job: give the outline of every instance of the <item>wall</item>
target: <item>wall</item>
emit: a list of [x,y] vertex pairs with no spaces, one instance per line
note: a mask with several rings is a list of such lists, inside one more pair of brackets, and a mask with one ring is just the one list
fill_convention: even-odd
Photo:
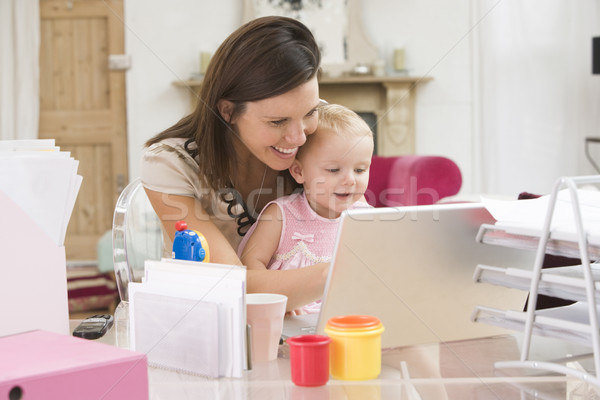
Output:
[[[451,6],[439,0],[410,1],[369,0],[361,2],[365,31],[387,61],[391,62],[391,55],[395,47],[406,47],[406,66],[416,75],[431,75],[435,79],[419,88],[417,100],[417,152],[421,154],[441,154],[454,159],[460,166],[464,175],[463,191],[469,193],[474,191],[472,154],[474,150],[471,129],[472,102],[470,37],[464,37],[470,26],[470,0],[454,0]],[[242,1],[225,0],[218,3],[206,0],[181,0],[166,2],[161,0],[135,1],[126,1],[126,48],[132,59],[132,67],[127,74],[127,94],[130,171],[132,179],[139,174],[139,161],[144,141],[175,122],[189,111],[189,95],[186,90],[172,86],[173,81],[189,78],[190,73],[198,69],[198,54],[201,50],[214,51],[225,37],[238,26],[242,18]]]
[[461,192],[470,193],[478,190],[475,180],[473,155],[476,151],[477,142],[473,138],[472,120],[473,116],[472,47],[472,36],[468,34],[471,25],[470,16],[470,0],[454,0],[450,2],[432,0],[422,1],[401,1],[372,0],[363,2],[363,23],[366,32],[385,60],[390,65],[394,48],[405,47],[405,63],[411,74],[419,76],[432,76],[433,80],[419,87],[417,94],[416,137],[416,154],[444,155],[455,161],[461,168],[464,182]]
[[[489,21],[483,5],[477,0],[360,0],[365,31],[386,61],[391,62],[391,55],[395,47],[404,47],[406,52],[406,65],[414,75],[430,75],[434,80],[421,86],[417,92],[416,149],[418,154],[433,154],[446,156],[454,160],[460,166],[464,181],[461,194],[488,192],[513,195],[521,190],[533,189],[528,184],[532,179],[528,176],[523,189],[511,184],[500,186],[489,186],[490,178],[485,175],[481,117],[480,48],[478,27]],[[138,165],[144,141],[175,122],[189,111],[189,93],[172,85],[173,81],[185,79],[198,68],[199,52],[203,50],[212,52],[231,31],[238,27],[242,19],[242,1],[177,0],[170,2],[159,0],[136,1],[126,0],[126,47],[133,60],[127,76],[129,154],[131,179],[139,174]],[[569,173],[588,174],[593,172],[586,161],[575,171],[570,168]],[[584,158],[581,145],[572,157]],[[536,164],[536,153],[526,163]],[[552,182],[555,176],[545,176],[544,182]],[[491,8],[500,3],[487,1]],[[537,190],[545,191],[546,184]],[[593,4],[599,0],[586,0]]]
[[127,101],[128,149],[130,172],[130,181],[139,175],[139,162],[144,144],[146,140],[173,124],[190,111],[190,95],[185,89],[174,87],[172,82],[189,78],[191,73],[199,71],[200,51],[214,51],[229,34],[238,27],[242,18],[241,0],[221,0],[217,2],[210,0],[148,0],[141,1],[125,0],[125,24],[126,52],[131,56],[132,66],[127,73]]

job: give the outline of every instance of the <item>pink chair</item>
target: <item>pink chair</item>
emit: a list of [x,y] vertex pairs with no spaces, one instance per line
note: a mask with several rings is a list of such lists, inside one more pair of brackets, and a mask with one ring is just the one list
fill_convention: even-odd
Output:
[[434,204],[443,198],[457,194],[462,186],[462,176],[459,168],[452,160],[439,156],[408,155],[388,157],[373,156],[370,172],[370,179],[365,199],[374,207],[389,207]]

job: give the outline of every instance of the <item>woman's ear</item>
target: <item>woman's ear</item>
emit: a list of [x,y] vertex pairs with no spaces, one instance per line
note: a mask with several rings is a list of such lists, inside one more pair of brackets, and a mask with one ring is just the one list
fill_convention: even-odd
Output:
[[222,99],[220,99],[217,105],[219,113],[224,120],[228,123],[232,123],[231,119],[234,108],[234,104],[230,101]]
[[289,169],[290,173],[295,180],[298,184],[303,184],[305,180],[303,176],[303,170],[302,165],[299,160],[295,159]]

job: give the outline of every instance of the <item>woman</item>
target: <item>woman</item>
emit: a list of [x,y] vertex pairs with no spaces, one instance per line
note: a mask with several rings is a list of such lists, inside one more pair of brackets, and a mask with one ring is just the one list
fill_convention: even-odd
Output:
[[[298,149],[317,126],[319,98],[317,78],[320,70],[320,52],[312,34],[303,24],[290,18],[270,16],[253,20],[232,33],[216,51],[208,67],[195,111],[149,141],[142,161],[141,178],[149,198],[162,223],[165,234],[165,252],[169,254],[177,220],[185,220],[189,228],[201,232],[209,243],[212,262],[242,265],[235,252],[243,236],[262,208],[270,201],[292,192],[294,183],[287,170],[291,165]],[[247,292],[268,292],[285,294],[288,298],[287,309],[292,310],[322,297],[328,264],[323,263],[296,270],[282,271],[247,270]]]

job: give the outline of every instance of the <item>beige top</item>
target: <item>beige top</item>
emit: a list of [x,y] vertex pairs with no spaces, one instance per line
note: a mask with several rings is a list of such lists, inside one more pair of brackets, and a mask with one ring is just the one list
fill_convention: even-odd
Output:
[[[203,186],[199,176],[199,167],[197,161],[188,154],[183,147],[186,140],[178,137],[164,140],[145,149],[141,164],[141,180],[144,187],[154,191],[175,195],[194,197],[199,200],[201,205],[208,214],[211,220],[221,231],[236,252],[242,238],[237,232],[237,222],[227,214],[228,203],[220,199],[214,191]],[[171,257],[172,241],[165,234],[164,251],[165,256]],[[236,205],[232,211],[237,214],[243,211],[241,205]],[[185,219],[185,215],[179,215],[173,214],[174,221]],[[195,143],[189,147],[194,148]]]

